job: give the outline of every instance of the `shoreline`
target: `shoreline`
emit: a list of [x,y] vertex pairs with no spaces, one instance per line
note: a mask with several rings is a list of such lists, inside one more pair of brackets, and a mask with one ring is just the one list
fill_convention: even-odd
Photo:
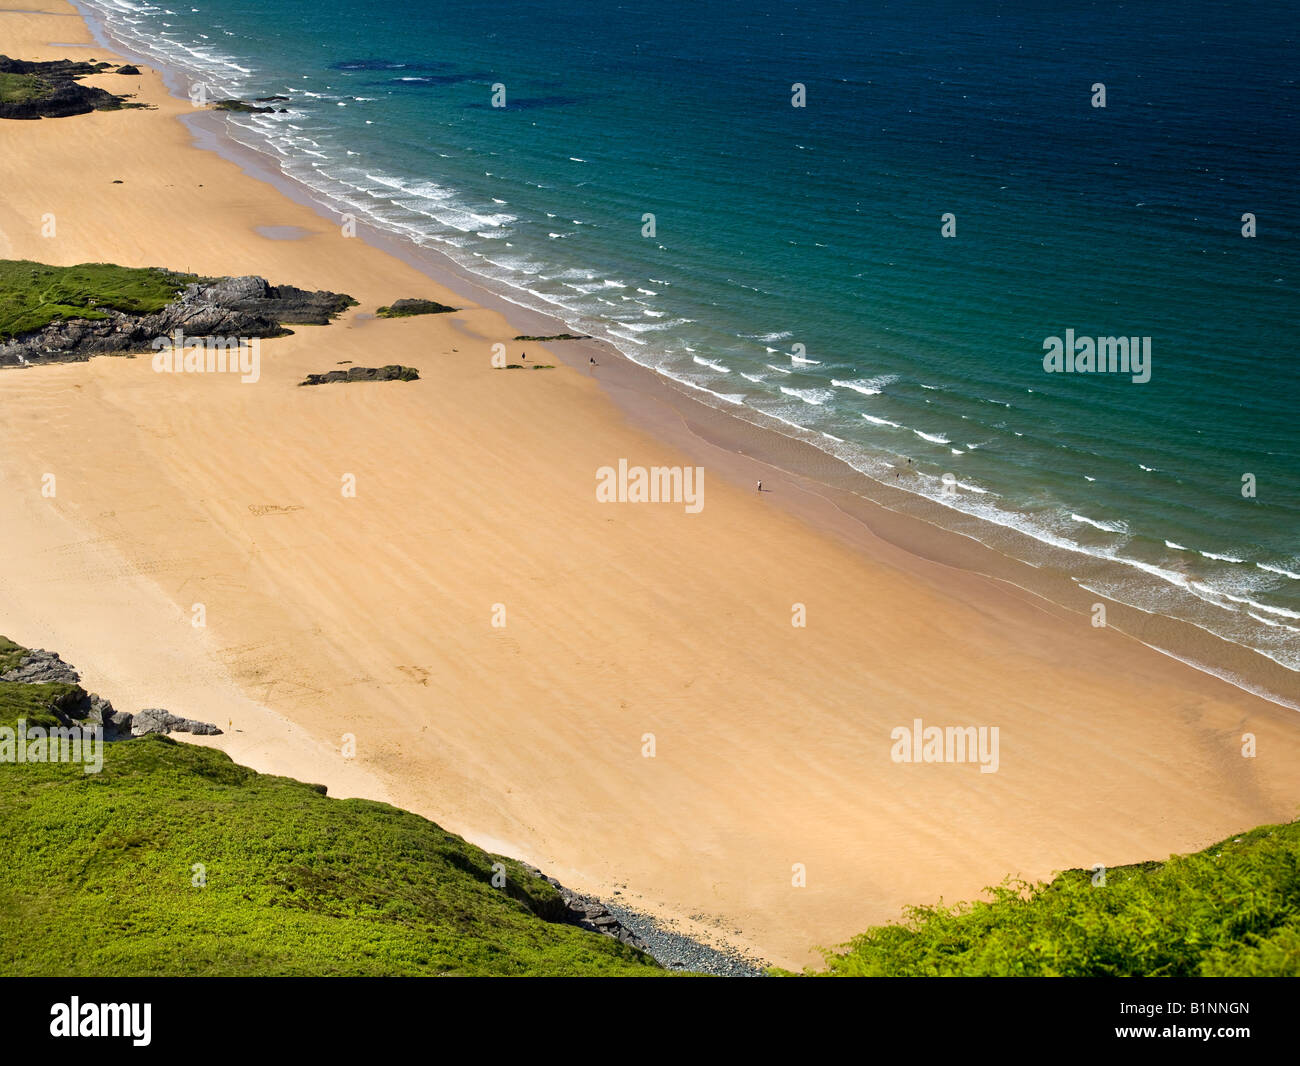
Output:
[[[592,357],[601,365],[594,377],[630,423],[702,462],[707,456],[736,487],[747,488],[760,480],[771,486],[773,475],[789,477],[797,495],[773,502],[825,532],[862,548],[879,538],[924,559],[1003,582],[1046,605],[1087,616],[1097,602],[1105,603],[1108,625],[1150,649],[1221,682],[1294,711],[1300,711],[1300,674],[1254,649],[1219,636],[1193,622],[1145,610],[1085,588],[1070,571],[1099,565],[1100,559],[1051,546],[1030,535],[949,509],[921,494],[880,482],[810,443],[697,398],[656,371],[633,360],[604,338],[586,338],[543,350],[572,369],[588,374]],[[439,285],[503,316],[520,335],[553,335],[575,328],[556,314],[523,305],[437,248],[418,245],[360,218],[355,223],[357,238],[407,263]],[[212,151],[336,227],[339,214],[313,190],[279,169],[270,154],[239,141],[230,132],[226,114],[198,109],[181,118],[199,149]],[[97,12],[76,0],[70,0],[96,39],[130,60],[151,64],[156,61],[124,48]],[[185,100],[183,73],[163,67],[163,82],[178,100]]]
[[[599,846],[580,845],[582,834],[590,834],[597,826],[584,817],[565,843],[564,818],[572,815],[549,812],[547,829],[531,827],[530,802],[503,801],[491,791],[507,782],[542,798],[549,775],[529,771],[528,751],[521,763],[515,753],[517,776],[503,772],[498,753],[506,739],[517,736],[526,749],[524,717],[505,717],[460,752],[473,770],[462,769],[454,786],[445,785],[437,773],[423,782],[407,780],[415,757],[400,752],[400,738],[419,720],[400,716],[397,725],[386,725],[388,740],[372,764],[357,763],[390,791],[398,787],[417,801],[387,800],[426,814],[430,809],[455,811],[453,817],[429,816],[475,842],[490,840],[483,832],[524,833],[531,844],[503,835],[501,845],[492,847],[553,871],[568,884],[589,892],[592,885],[631,883],[636,889],[673,874],[694,887],[684,888],[681,884],[668,893],[662,884],[653,890],[654,902],[667,913],[685,916],[707,912],[709,901],[720,921],[705,921],[735,937],[753,915],[762,911],[761,929],[745,929],[739,940],[751,943],[762,939],[764,956],[798,964],[802,961],[797,944],[829,943],[870,923],[867,915],[894,917],[901,902],[930,902],[938,891],[957,891],[990,877],[1044,869],[1044,854],[1075,854],[1074,867],[1087,861],[1076,853],[1099,847],[1103,839],[1124,857],[1155,858],[1139,852],[1157,836],[1186,851],[1189,835],[1203,844],[1225,834],[1211,827],[1249,811],[1280,809],[1297,801],[1285,775],[1299,764],[1295,717],[1206,675],[1198,674],[1136,645],[1131,638],[1089,632],[1085,608],[1070,610],[1019,589],[1011,576],[981,577],[978,568],[998,565],[997,553],[964,541],[960,534],[926,529],[923,518],[871,510],[837,479],[848,476],[832,467],[839,461],[789,438],[772,439],[755,428],[678,393],[650,371],[605,353],[594,382],[582,373],[583,341],[555,345],[555,360],[567,363],[543,388],[550,390],[541,398],[520,392],[520,382],[505,388],[479,386],[475,367],[429,362],[430,333],[456,353],[455,341],[487,343],[499,335],[499,320],[505,319],[515,333],[550,333],[545,319],[485,292],[473,294],[476,306],[446,317],[446,323],[418,319],[381,325],[352,313],[334,326],[302,329],[297,336],[267,344],[278,366],[272,376],[272,388],[308,367],[326,370],[368,338],[382,336],[417,352],[422,372],[449,375],[441,384],[457,400],[482,402],[487,409],[481,420],[461,418],[444,435],[429,442],[428,458],[450,455],[452,463],[474,471],[473,477],[495,492],[492,468],[474,466],[474,451],[454,442],[455,433],[498,418],[553,418],[556,402],[577,427],[566,432],[557,425],[520,429],[507,443],[488,443],[485,462],[507,458],[528,467],[504,488],[541,508],[548,507],[546,493],[530,493],[529,482],[545,481],[548,487],[581,486],[581,492],[589,492],[593,456],[612,453],[591,449],[588,433],[623,455],[648,449],[702,463],[724,483],[716,492],[726,519],[720,528],[713,528],[705,545],[747,564],[785,558],[787,550],[809,567],[797,575],[766,570],[765,581],[781,585],[768,597],[761,590],[749,590],[761,598],[765,609],[783,615],[786,632],[766,635],[751,606],[744,624],[754,647],[720,647],[718,684],[701,683],[707,695],[670,694],[656,648],[638,650],[638,643],[656,637],[666,615],[650,610],[633,625],[622,620],[620,600],[592,605],[600,586],[583,571],[584,551],[600,550],[606,567],[623,567],[627,554],[657,535],[670,540],[661,558],[637,561],[649,575],[634,591],[648,595],[646,603],[668,608],[685,633],[677,651],[699,657],[718,632],[718,615],[681,599],[673,584],[674,567],[685,564],[672,548],[685,548],[698,543],[693,529],[686,536],[677,520],[619,516],[629,528],[607,536],[604,531],[585,533],[588,524],[615,521],[565,498],[553,504],[539,525],[522,519],[510,507],[490,513],[488,522],[469,506],[478,493],[471,491],[466,499],[455,499],[455,485],[443,478],[437,490],[426,495],[418,481],[403,482],[404,499],[386,513],[394,521],[409,508],[431,524],[442,522],[449,497],[460,509],[452,508],[455,551],[471,554],[474,539],[501,529],[523,526],[522,535],[502,539],[502,548],[522,539],[538,556],[523,556],[512,577],[522,572],[528,582],[571,582],[533,605],[539,617],[549,608],[548,624],[529,637],[531,654],[524,663],[545,663],[557,650],[541,639],[565,624],[585,630],[565,651],[583,655],[594,645],[601,655],[628,658],[620,665],[636,681],[620,683],[605,678],[600,668],[579,664],[576,688],[565,690],[573,704],[560,699],[552,710],[557,719],[532,737],[536,742],[561,743],[548,735],[602,713],[601,729],[619,729],[620,715],[603,709],[642,691],[654,694],[648,708],[623,728],[638,736],[645,722],[662,714],[662,703],[673,707],[665,734],[678,736],[678,746],[688,743],[681,728],[693,730],[697,750],[673,788],[632,783],[624,795],[621,786],[633,771],[628,764],[614,764],[590,796],[599,810],[603,804],[661,803],[665,807],[641,824],[673,826],[681,837],[674,841],[629,841],[634,851],[648,852],[633,873],[626,872],[631,856],[624,845],[615,856]],[[218,485],[223,493],[236,481],[244,499],[269,499],[273,482],[283,498],[301,497],[334,531],[347,537],[348,529],[337,525],[323,495],[260,469],[257,478],[206,461],[204,446],[187,443],[185,434],[209,444],[233,413],[241,416],[235,423],[270,430],[284,424],[289,435],[275,455],[290,462],[305,446],[321,447],[315,433],[336,426],[345,431],[344,418],[359,422],[355,438],[349,437],[350,448],[377,443],[392,464],[407,455],[403,426],[414,432],[431,416],[420,398],[429,394],[396,392],[402,384],[372,386],[382,392],[353,395],[352,390],[371,386],[346,386],[344,395],[310,402],[318,420],[298,425],[296,413],[307,409],[274,393],[267,399],[222,395],[225,406],[209,413],[206,408],[217,402],[192,382],[182,384],[182,399],[193,405],[193,416],[171,394],[162,394],[177,405],[177,412],[155,413],[152,408],[159,386],[143,369],[120,360],[95,360],[81,367],[45,367],[21,377],[43,376],[20,384],[0,379],[0,386],[27,396],[27,400],[64,405],[59,386],[70,385],[109,399],[114,413],[121,412],[135,440],[119,440],[121,454],[133,458],[169,433],[178,434],[178,471],[171,474],[170,508],[196,525],[181,525],[202,541],[187,562],[195,572],[241,573],[251,595],[262,574],[234,567],[234,555],[222,555],[222,538],[243,536],[224,504],[214,504],[220,512],[205,511],[205,498]],[[1063,816],[1061,808],[1027,817],[1036,826],[1029,849],[1017,846],[1018,822],[1005,802],[1034,803],[1052,796],[1057,787],[1049,768],[1016,779],[1011,795],[990,807],[986,793],[976,804],[981,816],[965,820],[944,804],[967,798],[968,787],[941,783],[927,776],[936,793],[920,805],[886,764],[879,766],[879,753],[862,735],[894,721],[911,720],[909,703],[944,721],[983,714],[969,692],[959,692],[940,676],[936,685],[926,672],[950,664],[961,687],[980,688],[984,679],[990,683],[986,704],[1002,696],[1011,702],[1016,694],[1004,686],[1000,692],[991,685],[997,671],[983,676],[978,671],[981,652],[1002,656],[1017,646],[1015,638],[1040,633],[1041,647],[1024,647],[1019,660],[1005,663],[1007,673],[1018,675],[1026,686],[1045,676],[1034,671],[1038,667],[1079,695],[1083,722],[1061,713],[1025,707],[1005,711],[1025,745],[1049,763],[1060,760],[1062,737],[1084,735],[1085,750],[1114,764],[1099,780],[1103,794],[1133,800],[1141,793],[1157,805],[1174,825],[1143,837],[1141,827],[1116,831],[1105,816],[1082,816],[1076,803],[1064,806],[1079,815],[1072,831],[1062,831],[1051,820]],[[255,609],[244,607],[241,623],[215,627],[203,636],[209,646],[175,671],[183,676],[193,662],[228,656],[235,667],[232,684],[246,691],[258,684],[268,713],[293,721],[281,712],[289,705],[300,716],[310,717],[316,749],[294,756],[308,766],[306,780],[323,780],[313,768],[339,773],[338,762],[320,737],[329,731],[317,722],[316,707],[298,701],[290,686],[273,677],[247,654],[230,652],[248,642],[248,634],[274,639],[277,618],[294,617],[288,609],[262,618]],[[333,264],[312,255],[330,236],[306,224],[299,240],[253,242],[235,223],[216,213],[211,222],[196,218],[195,229],[214,236],[213,246],[201,250],[205,262],[226,262],[235,248],[240,260],[273,264],[259,271],[272,282],[353,290],[326,282],[335,274],[365,277],[365,264]],[[336,590],[327,589],[314,600],[295,582],[294,565],[267,564],[285,603],[308,603],[316,610],[315,626],[337,645],[317,657],[324,669],[314,684],[322,700],[351,690],[332,686],[360,683],[345,670],[328,668],[332,655],[348,663],[350,642],[375,651],[353,622],[370,620],[375,602],[364,598],[372,577],[365,571],[342,577]],[[811,912],[798,917],[799,930],[778,931],[782,923],[791,922],[790,904],[774,889],[755,889],[756,879],[789,880],[779,867],[784,861],[787,871],[793,845],[795,855],[812,852],[824,871],[871,842],[888,860],[911,867],[887,876],[880,870],[880,862],[851,862],[832,896],[817,900]],[[122,494],[131,494],[132,481],[87,486],[88,498],[77,514],[62,516],[86,529],[84,541],[103,551],[152,552],[158,555],[160,541],[151,538],[166,537],[169,526],[133,517],[129,527],[117,523],[116,507],[110,504]],[[1240,728],[1240,721],[1262,722],[1281,750],[1281,777],[1273,762],[1265,782],[1245,778],[1213,748],[1214,738]],[[827,654],[844,656],[836,666],[792,660],[788,633],[789,603],[814,588],[820,597],[817,611],[830,622]],[[69,646],[69,658],[119,681],[125,674],[138,689],[150,672],[159,670],[158,656],[143,668],[138,662],[126,665],[122,655],[139,653],[118,645],[113,654],[87,654],[50,630],[46,615],[46,646]],[[544,690],[512,663],[513,652],[465,638],[465,649],[476,649],[481,661],[511,672],[511,689],[502,699],[517,700],[520,715],[535,714],[536,696]],[[964,827],[959,832],[980,835],[986,821],[1010,819],[1011,826],[988,831],[999,843],[975,848],[949,843],[939,871],[920,854],[927,849],[924,838],[950,830],[945,816],[953,816]],[[751,761],[775,775],[792,757],[800,763],[785,781],[748,791],[742,781],[749,770],[731,771],[715,766],[718,750],[747,753]],[[747,845],[732,838],[745,835],[752,827],[735,823],[734,815],[760,802],[775,817],[781,804],[795,808],[784,820],[778,838]],[[338,548],[318,543],[309,532],[271,533],[272,550],[296,559],[298,552],[327,565]],[[442,682],[458,660],[442,659],[432,644],[389,630],[388,637],[407,642],[406,663],[433,663],[440,671],[421,665],[426,681]],[[131,573],[142,598],[154,577],[175,584],[179,570],[127,561],[106,567],[105,598],[115,598],[114,570]],[[741,855],[761,856],[762,873],[751,863],[739,876],[700,877],[698,870],[682,875],[673,866]],[[1063,652],[1074,641],[1099,643],[1088,653],[1094,663],[1105,662],[1118,679],[1111,687],[1083,678]],[[306,222],[306,216],[275,204],[284,191],[273,181],[268,194],[248,191],[265,223]],[[1108,708],[1104,700],[1097,709],[1101,720],[1089,721],[1086,717],[1094,708],[1081,697],[1087,692],[1152,707],[1150,722],[1123,724],[1122,707]],[[415,291],[387,291],[395,279],[406,285],[414,276],[384,266],[384,283],[366,283],[369,293],[353,292],[361,299],[363,315],[381,288],[391,298],[431,294]],[[125,117],[147,129],[178,116],[194,140],[193,127],[204,125],[203,116],[189,118],[174,106],[168,114],[137,112]],[[601,763],[603,737],[583,738],[564,750],[583,767]],[[832,595],[837,583],[871,589],[878,611],[866,612],[847,594],[840,602]],[[18,523],[28,530],[47,531],[49,517],[32,504],[11,531],[15,543],[24,543]],[[717,827],[691,837],[689,821],[702,817],[691,805],[698,791],[709,794],[706,810]],[[403,527],[400,553],[390,561],[414,569],[420,539]],[[349,543],[355,547],[393,538],[393,525],[377,521]],[[1125,743],[1170,746],[1162,762],[1124,753]],[[465,707],[501,687],[494,680],[476,677],[474,686],[467,687]],[[58,450],[60,441],[42,442],[35,435],[24,438],[34,460]],[[77,419],[91,416],[87,398],[65,401],[75,405],[60,428],[77,427]],[[265,718],[240,720],[260,734],[260,744],[280,726]],[[828,469],[827,484],[814,483],[798,471],[800,462]],[[92,619],[83,622],[77,641],[92,644],[103,639]],[[385,692],[368,695],[363,717],[383,714]],[[268,746],[257,762],[248,762],[256,768],[290,762]],[[778,490],[755,502],[752,486],[756,474]],[[158,253],[145,239],[127,250],[130,261]],[[747,610],[745,597],[722,600],[724,617]],[[93,686],[121,705],[131,699],[96,678]],[[432,280],[463,306],[465,292],[452,281]],[[443,634],[464,625],[453,609],[442,611]],[[474,566],[465,566],[465,588],[474,588],[474,612],[480,611]],[[845,904],[865,887],[873,899],[845,914]],[[881,678],[856,678],[854,652]],[[461,723],[439,722],[446,743],[456,741]],[[390,253],[376,237],[367,256],[367,265]],[[738,566],[723,569],[723,576],[741,581],[755,569]],[[167,627],[153,626],[154,648],[168,645]],[[119,610],[118,623],[134,629],[138,612]],[[33,576],[19,592],[29,599],[42,594]],[[162,227],[168,219],[184,218],[185,205],[165,208]],[[71,610],[81,587],[69,580],[65,609]],[[1232,799],[1221,804],[1208,792],[1223,783]],[[473,812],[457,808],[458,796],[477,795]],[[174,612],[183,591],[174,587],[163,598]],[[562,690],[569,677],[548,673],[546,684]],[[1085,789],[1092,777],[1076,771],[1066,777]],[[848,744],[858,769],[838,756],[837,748]],[[701,578],[715,567],[695,562],[689,573]],[[691,713],[696,707],[716,712],[717,720],[702,720]],[[747,670],[762,672],[762,685],[746,685]],[[810,713],[798,703],[815,693],[820,702]],[[41,569],[39,549],[32,549],[33,574],[51,573]],[[672,679],[689,689],[695,680],[687,671]],[[181,698],[164,696],[198,718],[201,709],[182,704]],[[541,853],[570,855],[568,869]],[[793,731],[786,716],[813,716]],[[849,798],[856,798],[859,811],[840,817]],[[438,408],[439,417],[450,424],[460,412]],[[23,53],[23,58],[55,58],[48,48],[36,48],[40,55]],[[194,162],[195,172],[218,173],[213,164]],[[547,540],[549,524],[572,533]],[[149,618],[161,617],[161,600],[145,612]],[[417,595],[402,606],[418,611],[423,601]],[[102,259],[120,261],[101,241]],[[42,125],[73,124],[77,119],[43,120]],[[256,451],[238,452],[245,462],[256,463]],[[876,705],[888,697],[900,703],[889,710]],[[310,628],[297,621],[284,628],[291,633]],[[480,570],[492,564],[491,556],[474,559]],[[616,633],[623,624],[622,639],[604,637],[603,628]],[[382,568],[393,575],[408,576],[401,566]],[[911,828],[893,828],[892,820],[902,817]],[[186,270],[182,260],[156,264]],[[962,641],[950,657],[944,642]],[[507,580],[508,567],[493,575],[499,583]],[[1178,799],[1186,800],[1187,811],[1175,814]],[[333,604],[358,610],[349,618]],[[100,623],[111,608],[97,604]],[[209,535],[217,512],[220,535]],[[62,543],[75,545],[76,534],[66,533]],[[408,700],[403,715],[422,705]],[[430,589],[443,577],[429,572]],[[895,640],[887,630],[900,627],[904,632]],[[22,610],[7,609],[5,624]],[[856,795],[855,791],[880,789],[876,795]],[[549,787],[568,787],[555,776]],[[1043,731],[1036,715],[1054,728]],[[1196,767],[1213,776],[1197,779]],[[1177,764],[1183,757],[1193,764],[1185,769]],[[36,433],[35,427],[23,426],[19,433]],[[382,646],[384,633],[369,639]],[[61,127],[41,136],[59,137]],[[31,633],[8,633],[17,640]],[[1142,622],[1137,611],[1129,625]],[[110,418],[105,427],[119,433]],[[991,633],[979,633],[981,625],[991,627]],[[714,588],[721,598],[726,583]],[[1115,605],[1116,622],[1124,613]],[[230,246],[217,245],[216,234]]]

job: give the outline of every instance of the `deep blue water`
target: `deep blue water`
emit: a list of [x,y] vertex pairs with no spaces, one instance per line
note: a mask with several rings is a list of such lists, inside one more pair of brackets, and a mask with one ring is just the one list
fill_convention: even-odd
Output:
[[[323,201],[448,253],[522,303],[551,310],[738,415],[805,438],[864,471],[989,520],[981,536],[1012,526],[1078,556],[1086,587],[1146,609],[1180,616],[1300,669],[1300,376],[1293,367],[1300,228],[1297,18],[1287,4],[1060,5],[662,0],[388,4],[355,0],[206,0],[198,7],[90,0],[119,40],[228,96],[291,95],[290,114],[231,118],[238,139],[268,149]],[[1152,377],[1044,373],[1043,341],[1070,328],[1079,336],[1150,336]],[[939,235],[944,212],[956,214],[956,238]],[[806,85],[807,107],[791,107],[792,83]],[[1242,213],[1257,215],[1257,237],[1242,237]],[[1107,107],[1091,107],[1093,82],[1105,83]],[[490,106],[495,83],[506,85],[506,108]],[[656,215],[656,235],[642,236],[643,213]],[[1240,491],[1246,473],[1257,479],[1254,499]]]

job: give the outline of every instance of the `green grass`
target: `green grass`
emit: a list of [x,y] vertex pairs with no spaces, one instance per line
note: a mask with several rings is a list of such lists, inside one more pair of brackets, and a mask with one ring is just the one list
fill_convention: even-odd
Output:
[[909,908],[904,923],[874,928],[852,940],[840,953],[826,953],[831,976],[1300,976],[1300,821],[1252,829],[1197,853],[1106,871],[1104,886],[1094,887],[1089,871],[1068,870],[1049,884],[1008,883],[992,890],[992,902]]
[[[24,684],[0,682],[0,725],[16,729],[19,719],[25,720],[28,726],[50,727],[59,725],[60,721],[53,708],[75,697],[81,690],[78,685],[62,683]],[[0,766],[0,775],[9,767]]]
[[0,675],[18,666],[26,650],[7,638],[0,636]]
[[0,103],[26,103],[41,99],[52,91],[52,87],[42,78],[34,74],[0,73]]
[[143,314],[158,312],[174,300],[187,283],[202,280],[196,276],[176,273],[158,268],[130,268],[107,264],[84,264],[68,267],[59,267],[22,260],[0,260],[0,340],[39,329],[56,320],[73,318],[100,319],[107,317],[104,309]]
[[[375,801],[329,799],[320,787],[243,768],[220,751],[152,736],[105,745],[103,772],[87,775],[78,764],[0,763],[0,975],[647,975],[663,973],[649,957],[610,938],[542,919],[561,912],[559,893],[512,860],[492,856],[418,816]],[[78,686],[0,684],[0,724],[49,722],[49,702]],[[492,886],[494,862],[505,865],[506,886]],[[206,886],[195,886],[195,863],[206,868]]]

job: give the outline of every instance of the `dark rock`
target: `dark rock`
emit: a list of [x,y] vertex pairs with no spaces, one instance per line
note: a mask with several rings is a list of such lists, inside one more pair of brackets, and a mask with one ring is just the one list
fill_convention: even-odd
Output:
[[407,317],[416,315],[450,313],[459,309],[433,301],[422,299],[397,299],[392,305],[380,307],[376,312],[379,317],[391,318],[396,317]]
[[146,708],[134,715],[131,724],[132,736],[139,736],[156,733],[185,732],[198,735],[221,735],[222,731],[213,725],[179,717],[164,709],[156,708]]
[[544,874],[537,868],[524,864],[531,874],[552,885],[560,895],[564,907],[553,919],[547,915],[542,915],[548,920],[554,920],[582,927],[592,932],[610,936],[640,950],[649,951],[648,946],[637,935],[627,928],[598,900],[572,892],[555,879]]
[[249,315],[260,316],[280,323],[324,325],[357,302],[347,295],[324,291],[309,292],[292,286],[272,286],[261,277],[244,276],[223,278],[207,283],[188,286],[181,303],[204,305]]
[[75,716],[82,718],[86,723],[101,726],[106,740],[126,739],[131,737],[133,716],[129,713],[115,711],[110,702],[91,692],[81,709],[86,713]]
[[117,73],[123,75],[140,75],[140,70],[132,64],[127,64],[118,68]]
[[247,102],[235,99],[228,99],[214,102],[213,106],[216,110],[245,113],[268,113],[275,112],[276,108],[268,107],[260,107]]
[[68,664],[61,660],[58,654],[40,649],[31,649],[20,661],[18,666],[0,675],[0,681],[37,684],[52,682],[75,684],[80,681],[79,674]]
[[390,365],[379,368],[351,367],[347,371],[336,370],[321,374],[309,374],[305,380],[299,383],[302,386],[341,382],[402,380],[409,381],[419,380],[419,372],[414,368],[397,365]]

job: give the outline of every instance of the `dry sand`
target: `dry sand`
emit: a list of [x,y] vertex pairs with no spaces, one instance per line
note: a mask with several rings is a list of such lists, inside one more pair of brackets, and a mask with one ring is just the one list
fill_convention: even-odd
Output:
[[[1295,818],[1300,799],[1300,730],[1296,716],[1015,589],[908,553],[857,524],[852,538],[782,498],[783,483],[760,498],[736,456],[651,435],[583,371],[495,371],[490,346],[521,331],[495,310],[472,303],[210,152],[199,151],[155,72],[99,76],[90,83],[138,94],[157,108],[0,125],[0,255],[63,264],[93,260],[239,275],[351,293],[361,305],[334,323],[263,343],[262,380],[154,374],[148,356],[0,372],[0,634],[58,650],[122,710],[158,705],[229,729],[212,741],[246,764],[405,806],[486,847],[534,862],[577,889],[610,896],[792,967],[910,904],[971,897],[1009,874],[1039,879],[1065,867],[1124,863],[1197,848],[1254,824]],[[64,3],[31,15],[32,0],[0,0],[0,52],[31,59],[111,57],[98,46]],[[998,726],[1000,768],[892,763],[890,730],[920,717],[928,724]],[[596,503],[596,468],[623,458],[633,465],[705,465],[705,506]],[[417,366],[421,381],[297,388],[300,379],[344,362]],[[414,295],[466,308],[455,316],[369,319],[377,306]],[[265,227],[297,227],[298,239],[269,239]],[[1240,755],[1245,732],[1258,736],[1258,758]],[[807,628],[790,624],[795,603],[807,605]],[[193,604],[205,605],[207,628],[190,625]],[[40,236],[45,213],[56,215],[57,237]],[[45,473],[57,477],[55,498],[40,495]],[[805,864],[807,887],[793,887],[794,864]],[[339,753],[350,733],[357,757]]]

